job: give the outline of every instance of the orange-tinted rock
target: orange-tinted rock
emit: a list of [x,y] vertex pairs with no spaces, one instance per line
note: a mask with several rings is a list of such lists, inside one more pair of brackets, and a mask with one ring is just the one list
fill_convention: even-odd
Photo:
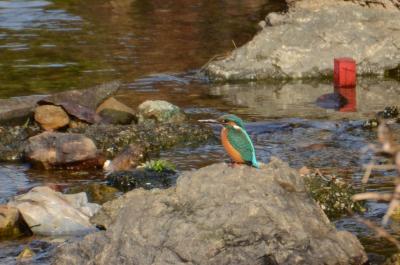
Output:
[[62,108],[58,106],[48,105],[42,105],[44,106],[39,106],[35,109],[35,113],[34,117],[36,121],[40,124],[42,128],[48,131],[52,131],[65,126],[69,123],[70,120],[68,115],[66,113]]

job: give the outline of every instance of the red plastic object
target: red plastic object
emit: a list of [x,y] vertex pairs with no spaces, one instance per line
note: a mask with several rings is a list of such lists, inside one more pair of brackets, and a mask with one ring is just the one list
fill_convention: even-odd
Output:
[[356,85],[356,61],[351,58],[335,58],[334,61],[334,79],[335,87],[352,87]]
[[336,87],[335,90],[338,93],[343,96],[347,100],[347,104],[340,108],[339,111],[342,112],[357,112],[356,87]]

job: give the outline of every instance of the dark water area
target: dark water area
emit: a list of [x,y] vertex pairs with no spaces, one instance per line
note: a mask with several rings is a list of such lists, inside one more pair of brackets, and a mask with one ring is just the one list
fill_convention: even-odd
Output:
[[[225,113],[235,113],[245,119],[260,161],[267,162],[271,156],[277,156],[296,168],[306,166],[319,169],[324,173],[337,175],[350,181],[359,190],[386,192],[392,190],[394,172],[376,171],[368,185],[362,186],[363,165],[371,161],[386,162],[385,158],[376,156],[366,148],[370,143],[376,143],[376,131],[362,129],[362,122],[387,105],[397,105],[400,100],[400,82],[392,79],[377,79],[372,78],[360,80],[356,88],[339,90],[334,88],[330,80],[277,82],[273,81],[242,83],[212,84],[199,74],[200,68],[216,55],[225,56],[236,46],[244,45],[258,31],[257,24],[270,11],[283,11],[287,7],[280,1],[250,0],[238,1],[124,0],[96,1],[92,0],[22,1],[0,1],[0,98],[36,94],[47,94],[70,89],[79,89],[117,79],[122,81],[123,86],[115,98],[134,108],[146,99],[164,99],[179,106],[194,118],[213,118]],[[37,185],[54,185],[61,189],[93,182],[104,182],[103,171],[81,171],[77,172],[32,170],[27,164],[0,164],[0,203]],[[228,160],[217,139],[203,146],[197,147],[183,147],[161,152],[160,157],[172,161],[180,171],[196,169],[214,163]],[[351,218],[345,217],[334,221],[337,227],[357,234],[368,252],[378,265],[386,254],[395,252],[394,247],[385,241],[374,238],[372,232]],[[33,262],[40,265],[48,262],[48,254],[57,239],[32,238],[24,240],[0,243],[0,264],[15,264],[15,259],[24,245],[29,245],[40,254]],[[379,222],[386,211],[386,203],[368,203],[364,217]],[[395,235],[400,235],[399,230],[394,227],[389,227]],[[394,125],[396,135],[400,130],[400,126]]]

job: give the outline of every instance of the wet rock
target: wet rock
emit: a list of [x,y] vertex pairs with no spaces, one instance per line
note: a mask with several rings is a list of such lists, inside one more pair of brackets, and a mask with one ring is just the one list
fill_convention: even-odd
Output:
[[85,185],[81,185],[76,187],[69,188],[66,193],[70,194],[84,192],[87,194],[88,200],[90,202],[98,203],[99,204],[103,204],[106,202],[117,198],[121,193],[117,188],[111,187],[107,185],[103,184],[96,183],[92,183],[92,184]]
[[55,105],[62,106],[65,111],[69,114],[81,120],[92,124],[100,121],[100,118],[95,111],[98,105],[108,97],[116,92],[120,86],[120,82],[112,82],[104,84],[84,90],[74,90],[58,93],[45,98],[39,101],[39,104],[51,104]]
[[353,57],[357,63],[357,73],[362,76],[371,74],[380,75],[400,67],[400,48],[397,44],[400,40],[400,10],[396,8],[384,8],[380,5],[362,6],[354,1],[344,1],[328,0],[322,1],[304,0],[294,2],[287,14],[269,14],[266,20],[271,26],[265,28],[260,32],[248,43],[236,49],[227,57],[210,63],[206,69],[210,78],[218,80],[249,80],[270,79],[307,78],[333,76],[333,58],[342,57]]
[[47,96],[44,95],[33,95],[31,96],[17,97],[6,99],[0,99],[0,124],[14,125],[15,124],[21,124],[25,123],[27,119],[31,117],[37,102]]
[[74,103],[77,105],[83,106],[89,109],[94,110],[106,99],[116,93],[119,88],[121,84],[119,81],[115,81],[103,84],[90,88],[82,90],[71,90],[59,93],[57,93],[47,97],[41,101],[42,103],[46,102],[51,103],[55,105],[59,105],[64,102],[69,102]]
[[139,105],[138,110],[139,122],[142,123],[149,120],[163,123],[176,122],[183,122],[185,119],[185,115],[180,109],[180,108],[166,101],[160,100],[148,100]]
[[13,239],[18,238],[25,235],[30,235],[31,233],[27,225],[16,208],[5,205],[0,205],[0,239]]
[[316,103],[319,107],[327,109],[331,109],[338,110],[347,104],[348,104],[348,102],[345,97],[338,93],[327,93],[329,94],[325,94],[317,98]]
[[34,234],[50,236],[51,235],[78,235],[95,230],[88,219],[101,207],[98,204],[88,203],[86,193],[70,194],[64,194],[55,191],[48,187],[44,186],[34,188],[25,194],[14,197],[7,205],[16,207],[20,212]]
[[131,108],[122,103],[115,99],[116,98],[111,97],[106,100],[97,108],[96,112],[102,117],[102,121],[107,123],[116,124],[129,124],[137,121],[136,115],[135,111]]
[[65,126],[68,125],[68,124],[70,120],[68,116],[62,108],[58,106],[48,105],[42,105],[44,106],[39,106],[35,109],[35,113],[34,117],[36,121],[40,124],[42,128],[48,131],[52,131]]
[[101,118],[101,121],[108,124],[123,124],[121,125],[135,123],[137,119],[136,120],[136,116],[131,114],[131,113],[126,112],[107,108],[108,109],[103,109],[99,114]]
[[397,107],[398,106],[386,106],[383,111],[377,113],[377,118],[388,119],[393,119],[398,117],[399,115],[399,111]]
[[286,164],[276,159],[271,158],[272,162],[257,169],[246,166],[231,167],[222,163],[212,165],[193,172],[186,172],[178,179],[176,187],[163,190],[157,189],[149,191],[142,189],[134,190],[115,200],[104,204],[98,216],[103,216],[102,223],[108,230],[86,236],[82,241],[63,245],[57,251],[53,264],[154,264],[257,264],[265,260],[274,261],[278,264],[364,264],[368,259],[358,239],[349,232],[336,230],[320,208],[307,193],[302,178]]
[[23,159],[23,151],[26,145],[26,142],[29,137],[41,132],[39,126],[0,126],[0,161],[17,161]]
[[144,124],[116,125],[96,124],[86,128],[69,129],[70,132],[81,133],[92,139],[96,145],[108,158],[112,158],[123,151],[129,144],[135,144],[142,147],[148,152],[155,152],[181,145],[197,145],[206,141],[214,137],[212,130],[209,127],[199,123],[168,123],[164,124],[146,123]]
[[347,215],[349,210],[356,212],[364,212],[365,208],[361,202],[354,202],[351,197],[357,193],[351,185],[342,179],[333,176],[311,173],[304,176],[306,186],[308,190],[311,195],[316,201],[324,211],[327,216],[332,219],[337,218],[344,215]]
[[134,189],[141,188],[149,189],[158,188],[168,188],[174,183],[178,173],[173,170],[168,170],[158,171],[152,170],[145,168],[139,168],[134,170],[128,171],[122,171],[110,173],[107,177],[107,181],[108,185],[112,186],[123,192],[127,192]]
[[131,144],[128,146],[119,154],[111,161],[107,161],[104,165],[103,169],[108,172],[121,171],[125,171],[130,170],[135,168],[144,162],[146,157],[147,157],[145,149],[141,146],[136,144]]
[[101,166],[105,162],[101,158],[93,141],[89,138],[81,134],[63,133],[45,132],[29,138],[24,151],[26,159],[27,159],[34,164],[46,168],[55,168],[59,167],[74,168],[72,167],[84,168]]

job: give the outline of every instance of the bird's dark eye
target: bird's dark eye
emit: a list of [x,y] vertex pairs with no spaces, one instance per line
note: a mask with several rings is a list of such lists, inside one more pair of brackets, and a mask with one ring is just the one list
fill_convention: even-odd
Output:
[[225,119],[221,122],[226,123],[229,121]]

